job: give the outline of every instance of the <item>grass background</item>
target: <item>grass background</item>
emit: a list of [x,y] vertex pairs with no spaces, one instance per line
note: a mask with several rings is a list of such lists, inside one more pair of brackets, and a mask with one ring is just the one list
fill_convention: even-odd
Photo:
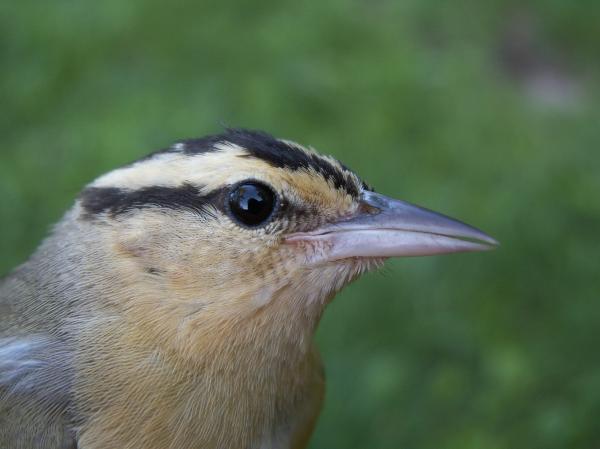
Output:
[[262,129],[310,145],[341,158],[381,192],[437,209],[483,228],[504,244],[494,253],[392,261],[384,273],[370,275],[348,288],[328,310],[317,335],[328,372],[328,399],[310,448],[528,449],[600,448],[600,199],[600,3],[591,0],[499,1],[366,0],[193,2],[27,0],[0,4],[0,274],[24,261],[85,184],[99,174],[183,138],[220,131],[222,124]]

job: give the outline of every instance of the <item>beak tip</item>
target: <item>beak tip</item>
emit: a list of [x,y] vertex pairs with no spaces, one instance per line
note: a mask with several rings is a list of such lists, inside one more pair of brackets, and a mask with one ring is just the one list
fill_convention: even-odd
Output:
[[492,249],[495,249],[501,245],[499,241],[492,237],[484,233],[481,237],[481,241]]
[[486,234],[485,235],[486,238],[484,240],[490,247],[490,249],[496,249],[496,248],[501,246],[501,243],[496,239]]

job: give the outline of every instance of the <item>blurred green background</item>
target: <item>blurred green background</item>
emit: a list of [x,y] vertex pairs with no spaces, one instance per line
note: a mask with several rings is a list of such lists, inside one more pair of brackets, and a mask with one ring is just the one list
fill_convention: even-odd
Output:
[[308,3],[287,1],[177,2],[104,0],[100,1],[2,2],[0,9],[0,224],[0,274],[26,259],[85,183],[104,172],[178,140],[220,131],[223,124],[260,129],[307,144],[339,157],[383,193],[415,202],[473,223],[503,242],[497,252],[392,261],[382,273],[369,275],[344,291],[327,311],[318,334],[328,374],[328,399],[310,448],[429,448],[433,449],[558,448],[600,448],[600,1],[523,1],[335,0]]

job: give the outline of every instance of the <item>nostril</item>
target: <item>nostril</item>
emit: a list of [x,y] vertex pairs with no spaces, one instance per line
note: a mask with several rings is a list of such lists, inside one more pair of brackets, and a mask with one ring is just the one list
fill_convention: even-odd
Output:
[[360,214],[377,215],[377,214],[381,213],[382,209],[363,201],[361,201],[357,210],[357,213]]

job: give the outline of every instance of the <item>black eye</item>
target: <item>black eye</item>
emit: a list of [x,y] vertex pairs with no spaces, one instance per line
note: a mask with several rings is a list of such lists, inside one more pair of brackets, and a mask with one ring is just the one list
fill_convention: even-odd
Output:
[[255,182],[245,182],[234,187],[229,196],[229,206],[232,216],[242,224],[251,227],[255,227],[265,223],[271,216],[276,204],[276,200],[275,193],[268,187],[262,184]]

